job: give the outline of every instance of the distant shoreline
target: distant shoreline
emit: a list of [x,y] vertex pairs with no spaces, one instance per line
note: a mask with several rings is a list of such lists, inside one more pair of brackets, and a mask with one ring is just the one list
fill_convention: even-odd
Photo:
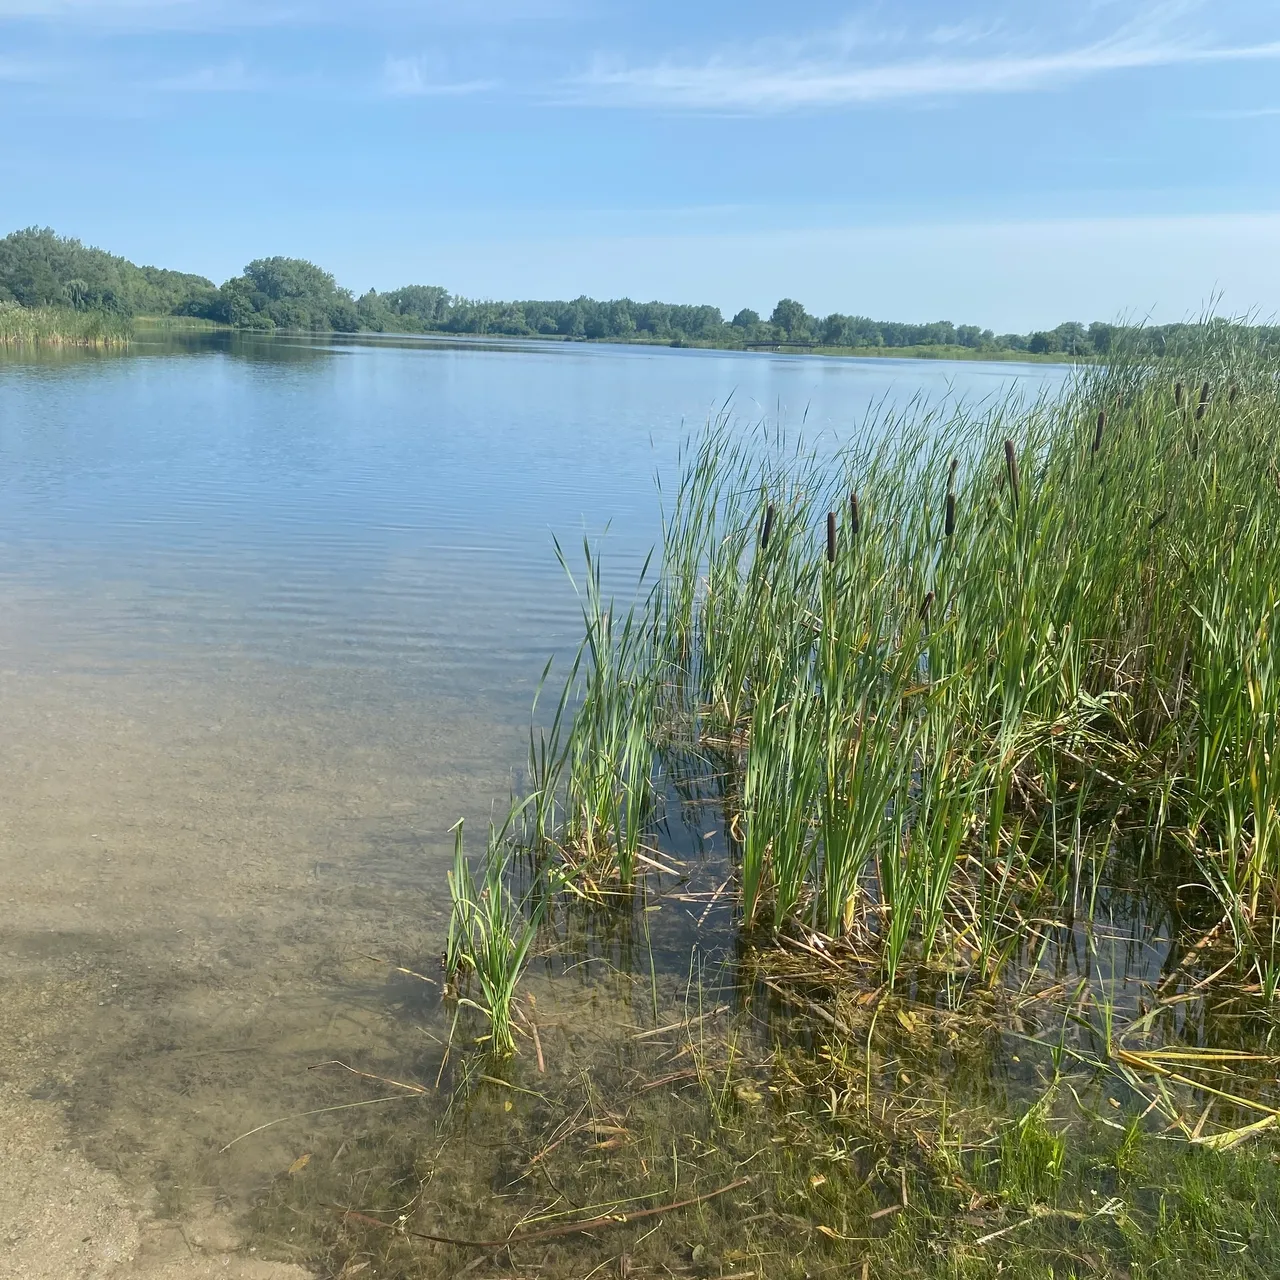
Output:
[[888,347],[845,347],[798,343],[757,343],[732,345],[703,340],[675,340],[615,337],[583,338],[554,334],[529,334],[525,335],[464,333],[442,330],[361,330],[355,331],[278,328],[267,330],[233,326],[194,318],[162,316],[141,316],[134,319],[138,329],[176,332],[237,334],[248,337],[300,337],[374,340],[378,338],[489,344],[497,346],[529,344],[603,346],[611,345],[665,349],[694,349],[749,354],[811,355],[863,359],[900,359],[1065,365],[1098,362],[1098,357],[1073,355],[1063,352],[1040,354],[999,349],[984,349],[953,345]]

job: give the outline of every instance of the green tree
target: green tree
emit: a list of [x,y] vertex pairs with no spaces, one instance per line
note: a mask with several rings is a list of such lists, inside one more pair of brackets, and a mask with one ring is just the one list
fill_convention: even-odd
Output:
[[305,260],[276,256],[255,260],[247,265],[243,275],[226,282],[220,291],[221,300],[216,317],[237,326],[324,330],[348,332],[357,330],[361,324],[360,312],[349,290],[339,287],[331,274]]
[[119,315],[142,314],[196,314],[217,295],[212,282],[200,276],[150,267],[139,267],[124,259],[85,245],[75,238],[58,236],[51,228],[32,227],[10,233],[0,240],[0,299],[10,299],[26,306],[66,306],[82,311],[101,311]]
[[807,313],[803,305],[795,300],[784,298],[777,303],[770,317],[770,322],[782,330],[787,337],[795,339],[808,339],[815,325],[815,319]]

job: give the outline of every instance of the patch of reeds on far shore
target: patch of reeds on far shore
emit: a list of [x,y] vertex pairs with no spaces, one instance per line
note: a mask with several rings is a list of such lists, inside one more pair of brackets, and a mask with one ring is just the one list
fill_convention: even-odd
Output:
[[9,346],[41,345],[87,347],[114,347],[127,345],[133,332],[129,318],[101,312],[83,312],[57,307],[27,307],[0,303],[0,345]]

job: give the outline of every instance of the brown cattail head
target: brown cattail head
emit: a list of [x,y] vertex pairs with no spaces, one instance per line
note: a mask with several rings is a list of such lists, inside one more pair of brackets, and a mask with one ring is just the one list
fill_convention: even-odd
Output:
[[1234,406],[1239,394],[1239,389],[1237,384],[1233,382],[1229,387],[1228,398],[1229,406]]
[[950,464],[946,500],[946,508],[944,528],[944,534],[948,539],[953,535],[955,527],[955,512],[956,508],[955,485],[955,479],[958,466],[958,459],[953,457]]
[[1019,471],[1015,447],[1012,440],[1006,439],[1004,446],[1007,472],[1013,501],[1015,508],[1018,502],[1020,493],[1020,484]]
[[1175,407],[1182,408],[1184,401],[1184,389],[1183,385],[1180,381],[1175,383],[1174,389],[1175,401]]
[[1204,416],[1210,401],[1210,384],[1206,380],[1202,385],[1198,404],[1195,417],[1197,421],[1201,420]]
[[1106,421],[1106,410],[1101,410],[1097,416],[1095,433],[1091,449],[1091,454],[1096,454],[1099,450],[1102,442]]
[[929,591],[925,596],[920,607],[918,615],[921,622],[927,622],[929,617],[932,605],[935,599],[935,592]]
[[773,526],[775,514],[774,506],[770,503],[767,507],[763,522],[760,539],[760,544],[762,549],[766,549],[769,542]]
[[827,519],[827,559],[829,563],[834,564],[836,557],[837,536],[836,531],[836,516],[834,512],[828,512]]
[[859,533],[860,527],[860,509],[858,496],[856,492],[851,494],[850,503],[851,525],[851,533],[855,536]]

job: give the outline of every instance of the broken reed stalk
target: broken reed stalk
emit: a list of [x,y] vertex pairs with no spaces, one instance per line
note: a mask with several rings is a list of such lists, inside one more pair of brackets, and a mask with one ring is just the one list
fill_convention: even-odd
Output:
[[836,557],[837,542],[836,517],[835,512],[828,512],[826,526],[827,550],[826,551],[828,563],[834,565]]
[[343,1218],[403,1234],[416,1239],[463,1248],[500,1249],[615,1226],[619,1226],[700,1204],[746,1186],[753,1180],[749,1177],[742,1177],[720,1188],[683,1200],[648,1209],[628,1213],[600,1215],[590,1219],[511,1236],[503,1240],[476,1240],[425,1233],[382,1221],[362,1212],[335,1205],[327,1206]]
[[1020,489],[1020,479],[1015,447],[1012,440],[1006,439],[1004,443],[1006,466],[1013,504],[1016,510],[1019,501]]

